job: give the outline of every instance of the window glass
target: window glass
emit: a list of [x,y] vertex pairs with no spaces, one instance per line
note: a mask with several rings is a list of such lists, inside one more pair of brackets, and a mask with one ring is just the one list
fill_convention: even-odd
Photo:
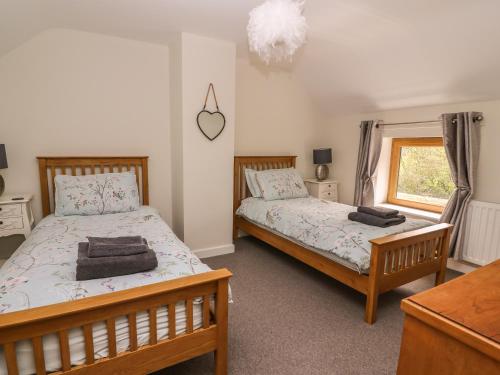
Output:
[[438,212],[442,212],[455,188],[451,175],[448,162],[441,138],[411,138],[409,139],[393,139],[391,159],[391,170],[389,184],[388,202],[405,206]]
[[414,146],[412,147],[401,147],[400,154],[400,161],[397,186],[397,198],[412,201],[437,205],[444,207],[455,188],[451,178],[449,166],[444,148],[443,146]]

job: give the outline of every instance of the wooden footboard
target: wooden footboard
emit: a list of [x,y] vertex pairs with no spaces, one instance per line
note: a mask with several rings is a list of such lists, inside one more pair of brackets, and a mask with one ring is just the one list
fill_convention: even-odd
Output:
[[370,325],[375,321],[378,295],[385,292],[430,274],[436,273],[435,285],[441,284],[444,280],[448,255],[449,241],[452,225],[443,223],[412,231],[371,240],[372,246],[365,315],[365,319]]
[[[31,340],[37,374],[45,374],[46,370],[42,337],[49,334],[58,334],[61,360],[61,370],[56,373],[71,374],[142,374],[152,372],[209,352],[215,352],[215,374],[227,374],[228,286],[228,281],[232,274],[226,268],[205,273],[93,297],[5,314],[0,314],[0,344],[3,348],[9,375],[18,374],[18,365],[16,355],[16,343],[23,340]],[[69,344],[68,333],[72,328],[82,328],[85,340],[86,361],[84,365],[72,366],[70,359],[71,348]],[[92,326],[99,322],[106,322],[109,357],[96,360],[94,356],[94,346]],[[116,319],[123,316],[128,317],[130,347],[124,352],[117,352]],[[148,345],[138,346],[136,317],[138,312],[148,311],[150,332]],[[164,305],[168,310],[168,338],[161,340],[157,339],[157,310]],[[176,335],[175,305],[182,300],[186,307],[187,330],[184,334]],[[198,329],[193,329],[193,300],[198,297],[203,297],[203,326]],[[215,296],[215,314],[210,313],[210,299]]]

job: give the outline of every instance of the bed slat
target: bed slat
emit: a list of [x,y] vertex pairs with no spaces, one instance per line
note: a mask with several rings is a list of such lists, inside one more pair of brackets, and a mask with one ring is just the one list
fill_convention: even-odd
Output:
[[83,328],[85,343],[86,363],[87,365],[95,363],[94,362],[94,348],[93,337],[92,324],[87,324],[83,326]]
[[70,355],[70,351],[68,333],[66,330],[63,330],[58,332],[59,340],[60,353],[61,359],[61,363],[63,371],[67,371],[71,368]]
[[117,355],[116,338],[116,329],[115,318],[110,318],[106,321],[107,329],[108,345],[108,349],[109,357],[113,358]]
[[136,329],[137,324],[136,317],[136,313],[129,313],[128,316],[129,333],[130,349],[132,351],[136,351],[138,346],[137,339],[137,327]]
[[405,248],[399,248],[397,251],[397,267],[396,271],[398,272],[402,270],[404,265],[403,259]]
[[[51,171],[51,179],[52,195],[54,198],[55,199],[55,181],[56,171],[55,167],[52,166],[50,169]],[[54,206],[55,204],[55,200],[54,201]]]
[[210,324],[210,296],[208,295],[204,295],[203,298],[203,328],[208,328]]
[[18,370],[16,353],[15,348],[15,343],[8,343],[4,344],[4,353],[7,366],[7,370],[9,375],[17,375],[19,374]]
[[436,247],[436,253],[438,257],[442,256],[443,254],[443,243],[442,238],[439,238]]
[[168,305],[168,339],[172,339],[176,337],[176,303],[172,303]]
[[157,311],[156,307],[153,307],[149,309],[149,341],[150,345],[153,345],[157,343]]
[[186,327],[186,332],[188,333],[192,333],[193,331],[193,300],[191,299],[187,299],[186,302],[186,318],[187,322]]
[[419,263],[423,263],[425,260],[425,241],[421,241],[419,247],[420,245],[419,262]]
[[416,244],[412,244],[411,247],[411,265],[414,266],[417,262],[417,248]]
[[139,165],[135,165],[135,170],[136,180],[138,188],[140,188],[139,179]]
[[33,338],[32,339],[33,351],[34,355],[35,365],[37,375],[45,375],[46,373],[44,354],[43,350],[43,346],[42,337],[38,336]]

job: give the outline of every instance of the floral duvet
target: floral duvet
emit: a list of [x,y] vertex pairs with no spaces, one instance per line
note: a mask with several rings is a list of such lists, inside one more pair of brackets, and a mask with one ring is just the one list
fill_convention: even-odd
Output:
[[265,227],[269,228],[293,240],[315,249],[331,253],[352,264],[361,273],[367,273],[369,269],[371,245],[369,240],[388,235],[410,231],[432,225],[432,223],[424,220],[407,219],[405,223],[387,228],[381,228],[347,220],[348,213],[357,210],[352,206],[336,203],[311,197],[280,200],[266,201],[261,198],[245,198],[238,209],[237,214]]
[[[66,216],[62,217],[48,216],[40,222],[29,237],[6,262],[0,270],[0,313],[4,313],[92,296],[210,271],[209,267],[201,262],[184,243],[180,241],[161,218],[156,210],[150,207],[143,206],[137,211],[115,214],[88,216]],[[86,240],[87,236],[113,237],[127,235],[140,235],[146,238],[150,246],[156,253],[159,264],[157,268],[151,271],[130,275],[79,282],[75,280],[78,243]]]

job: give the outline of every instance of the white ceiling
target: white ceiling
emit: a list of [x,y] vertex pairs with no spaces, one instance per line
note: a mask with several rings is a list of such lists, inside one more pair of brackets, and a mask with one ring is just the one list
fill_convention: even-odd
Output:
[[[305,14],[310,28],[307,45],[300,50],[292,65],[281,68],[293,71],[303,82],[308,91],[323,109],[331,114],[372,111],[433,104],[483,100],[500,98],[500,0],[307,0]],[[0,55],[9,51],[43,30],[56,27],[69,28],[167,44],[172,32],[185,31],[230,40],[238,44],[239,56],[247,56],[246,27],[249,11],[264,0],[0,0]]]

